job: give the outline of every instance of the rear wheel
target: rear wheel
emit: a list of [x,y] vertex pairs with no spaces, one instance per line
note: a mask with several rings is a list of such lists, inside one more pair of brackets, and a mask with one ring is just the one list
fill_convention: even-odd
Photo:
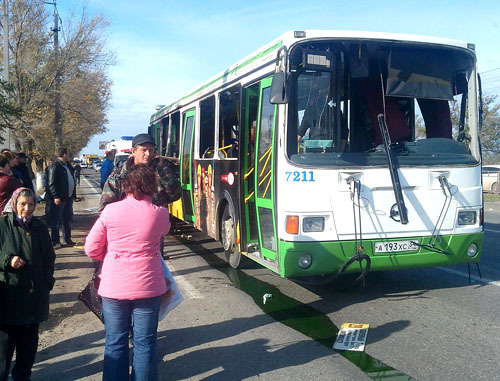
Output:
[[250,262],[250,260],[241,254],[238,249],[238,246],[236,242],[236,229],[233,216],[231,212],[230,207],[227,205],[224,210],[222,217],[221,226],[221,240],[225,253],[226,259],[232,268],[240,268],[244,266]]
[[498,193],[498,185],[495,181],[495,183],[493,183],[491,187],[491,191],[494,193]]

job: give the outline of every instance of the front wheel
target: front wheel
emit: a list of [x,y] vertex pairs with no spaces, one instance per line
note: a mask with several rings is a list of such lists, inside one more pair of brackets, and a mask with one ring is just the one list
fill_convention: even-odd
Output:
[[225,253],[226,259],[231,267],[236,269],[242,267],[247,264],[250,260],[241,254],[239,250],[236,241],[236,230],[235,226],[234,219],[229,206],[226,206],[223,213],[222,217],[221,226],[221,240]]

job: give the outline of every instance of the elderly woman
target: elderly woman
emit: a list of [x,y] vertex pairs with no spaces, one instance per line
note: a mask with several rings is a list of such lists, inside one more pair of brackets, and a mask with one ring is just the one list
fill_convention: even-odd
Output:
[[98,293],[102,298],[102,306],[106,331],[103,380],[129,380],[129,329],[133,328],[133,353],[132,380],[157,380],[157,337],[158,315],[162,295],[167,292],[162,266],[162,260],[159,249],[160,239],[168,233],[170,226],[168,209],[152,204],[152,197],[157,187],[157,180],[155,172],[144,164],[137,164],[127,171],[123,179],[123,190],[128,196],[121,201],[107,205],[87,236],[85,247],[86,254],[91,258],[103,261],[100,283]]
[[12,370],[12,380],[29,380],[37,351],[39,323],[47,320],[49,311],[49,293],[55,282],[53,275],[54,269],[55,256],[47,228],[40,220],[33,216],[37,196],[29,188],[19,188],[14,191],[11,199],[13,213],[4,214],[0,218],[0,372],[0,380],[7,380],[14,349],[16,353],[16,363]]

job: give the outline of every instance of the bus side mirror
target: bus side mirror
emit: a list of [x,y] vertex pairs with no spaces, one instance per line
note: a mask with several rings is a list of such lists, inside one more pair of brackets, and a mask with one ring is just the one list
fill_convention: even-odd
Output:
[[285,72],[280,71],[274,73],[271,86],[270,99],[270,104],[284,104],[288,103],[287,79],[287,76]]

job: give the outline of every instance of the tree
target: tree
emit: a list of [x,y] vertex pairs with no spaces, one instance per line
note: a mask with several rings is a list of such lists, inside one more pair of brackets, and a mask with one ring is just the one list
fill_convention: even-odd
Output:
[[483,118],[482,127],[480,134],[483,158],[484,163],[489,164],[500,163],[500,104],[496,102],[497,96],[495,95],[483,95]]
[[15,103],[23,112],[22,117],[12,122],[18,148],[30,154],[40,161],[51,157],[55,152],[54,125],[54,93],[56,77],[60,78],[60,87],[62,122],[62,142],[70,151],[77,153],[85,146],[93,135],[106,131],[106,112],[109,106],[111,83],[107,76],[107,66],[114,63],[114,55],[107,49],[106,30],[109,24],[102,16],[88,16],[84,8],[80,13],[79,19],[73,13],[62,24],[59,51],[55,54],[51,31],[51,19],[48,8],[42,2],[33,0],[11,0],[10,13],[11,28],[10,45],[12,61],[10,69],[10,77],[15,90],[13,97]]
[[[20,117],[22,111],[12,103],[10,99],[14,89],[12,85],[1,80],[0,81],[0,132],[2,132],[7,128],[12,128],[11,120]],[[0,143],[4,142],[3,134],[0,133]]]

